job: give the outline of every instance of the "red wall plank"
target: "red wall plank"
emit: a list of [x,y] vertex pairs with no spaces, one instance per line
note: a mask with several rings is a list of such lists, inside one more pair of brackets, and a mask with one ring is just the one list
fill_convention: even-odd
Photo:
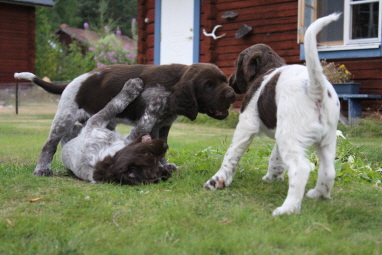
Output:
[[0,3],[0,79],[0,83],[16,82],[13,76],[14,72],[27,71],[34,72],[35,48],[35,9],[34,7]]
[[[234,62],[240,52],[246,48],[257,43],[263,43],[267,44],[271,47],[290,64],[301,63],[300,58],[300,46],[297,42],[297,32],[298,0],[258,0],[254,1],[220,0],[201,0],[201,14],[200,53],[200,62],[208,62],[213,63],[220,67],[224,73],[228,76],[234,71]],[[334,61],[335,62],[344,63],[355,76],[355,79],[361,82],[361,93],[371,93],[382,94],[382,58],[367,58],[363,59],[345,59]],[[144,18],[149,18],[150,22],[145,27],[145,33],[141,33],[143,37],[139,41],[139,48],[145,50],[140,50],[140,58],[144,59],[145,63],[153,64],[154,48],[155,0],[138,0],[141,10],[139,17],[139,22],[143,22]],[[235,39],[236,32],[243,23],[253,27],[252,31],[248,36],[239,39]],[[216,32],[217,35],[226,34],[223,38],[216,40],[206,37],[202,32],[204,28],[209,33],[217,24],[222,25]],[[239,15],[235,18],[230,20],[221,18],[221,15],[229,10],[234,11]],[[373,102],[366,102],[365,105],[373,105],[372,111],[375,105],[381,108],[381,102],[377,103]]]

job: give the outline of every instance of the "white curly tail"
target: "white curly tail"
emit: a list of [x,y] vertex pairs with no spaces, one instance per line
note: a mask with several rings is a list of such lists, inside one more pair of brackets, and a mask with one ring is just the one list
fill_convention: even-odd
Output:
[[314,101],[318,101],[322,99],[326,81],[325,75],[323,74],[317,50],[317,42],[316,37],[319,32],[326,26],[330,23],[339,19],[342,13],[335,13],[318,19],[309,26],[305,34],[304,41],[304,48],[305,52],[306,64],[308,70],[309,78],[308,94]]
[[36,77],[33,73],[27,72],[23,72],[19,73],[15,73],[14,76],[15,79],[24,79],[28,80],[33,81],[34,77],[35,79]]

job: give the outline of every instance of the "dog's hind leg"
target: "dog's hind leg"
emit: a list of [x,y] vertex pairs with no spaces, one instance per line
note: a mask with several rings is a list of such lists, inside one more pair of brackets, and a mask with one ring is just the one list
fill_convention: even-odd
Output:
[[335,171],[334,164],[336,145],[336,140],[332,139],[333,142],[325,146],[317,145],[316,148],[320,161],[320,165],[318,171],[318,177],[316,187],[307,192],[306,196],[310,198],[324,198],[322,199],[330,198],[330,191],[334,185],[334,181],[336,172]]
[[[232,142],[226,153],[222,164],[219,170],[210,180],[205,183],[204,188],[213,190],[217,189],[221,189],[229,185],[232,181],[235,171],[240,160],[242,156],[247,149],[251,143],[256,134],[259,133],[259,125],[255,125],[260,122],[249,123],[251,121],[245,120],[240,120],[235,130]],[[240,117],[240,119],[246,119],[242,117],[243,113]]]
[[284,180],[284,174],[287,167],[283,162],[280,154],[278,148],[277,144],[275,144],[274,148],[273,148],[271,156],[269,160],[268,172],[267,173],[262,179],[267,181],[276,180]]
[[70,111],[70,112],[65,109],[65,111],[59,111],[57,112],[53,121],[48,139],[45,143],[43,147],[39,158],[38,163],[34,171],[34,175],[39,176],[52,176],[53,173],[50,167],[52,161],[58,145],[60,141],[65,135],[69,130],[71,130],[74,124],[77,119],[76,118],[75,111]]
[[78,115],[78,106],[72,101],[78,91],[79,86],[81,85],[84,80],[88,78],[90,74],[83,74],[75,79],[67,86],[63,92],[60,100],[58,105],[58,109],[53,121],[50,131],[48,139],[43,146],[42,151],[38,160],[38,163],[34,171],[34,175],[41,176],[49,176],[54,175],[50,168],[51,163],[54,155],[57,149],[57,147],[61,139],[70,131],[77,120],[80,119]]
[[303,197],[304,197],[305,187],[309,177],[310,171],[310,161],[305,158],[305,149],[298,146],[292,146],[287,142],[280,144],[280,138],[277,142],[282,150],[280,152],[283,160],[287,166],[288,170],[289,184],[288,195],[282,206],[275,209],[272,215],[275,216],[279,215],[286,214],[298,213],[300,210]]

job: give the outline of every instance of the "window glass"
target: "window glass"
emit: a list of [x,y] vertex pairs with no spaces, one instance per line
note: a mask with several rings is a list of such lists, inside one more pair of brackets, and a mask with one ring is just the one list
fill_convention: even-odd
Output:
[[314,6],[309,4],[306,4],[305,9],[305,14],[304,21],[305,27],[307,27],[316,19]]
[[[344,18],[343,20],[344,15],[341,15],[340,20],[339,20],[328,25],[327,29],[323,29],[318,36],[318,42],[342,42],[344,34],[343,32],[344,22]],[[344,0],[319,0],[317,8],[317,17],[321,17],[326,16],[335,12],[339,12],[344,13]]]
[[[375,3],[353,4],[351,7],[352,14],[351,35],[351,39],[361,39],[374,38],[378,37],[378,28],[379,2],[373,2]],[[356,0],[352,2],[357,2]]]

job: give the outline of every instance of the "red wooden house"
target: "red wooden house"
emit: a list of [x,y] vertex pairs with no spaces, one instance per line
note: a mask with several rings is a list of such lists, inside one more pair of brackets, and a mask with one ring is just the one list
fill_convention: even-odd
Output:
[[0,83],[8,83],[15,82],[13,74],[21,70],[27,70],[34,71],[35,49],[35,6],[41,6],[52,7],[54,4],[53,0],[0,0]]
[[[233,64],[239,53],[246,48],[257,43],[266,43],[290,64],[304,63],[303,35],[307,26],[318,17],[324,16],[333,12],[342,12],[341,21],[332,24],[318,36],[320,58],[332,62],[344,64],[355,75],[355,80],[362,83],[360,93],[377,94],[382,94],[382,55],[381,40],[382,0],[319,0],[254,0],[248,1],[226,0],[184,0],[180,1],[166,0],[138,0],[138,19],[139,29],[138,52],[138,63],[157,64],[171,63],[175,62],[189,64],[196,62],[207,62],[216,64],[229,76],[234,70]],[[369,114],[379,110],[382,105],[378,100],[362,101],[364,114]],[[215,27],[215,36],[223,36],[217,39],[204,35],[211,33]]]

